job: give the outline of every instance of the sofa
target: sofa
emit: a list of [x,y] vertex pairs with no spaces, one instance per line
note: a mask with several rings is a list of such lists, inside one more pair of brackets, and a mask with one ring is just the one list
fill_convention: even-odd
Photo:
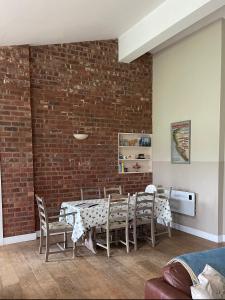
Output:
[[191,299],[191,291],[190,287],[199,283],[198,277],[202,272],[207,264],[208,265],[225,277],[225,247],[221,247],[212,249],[199,252],[187,253],[174,258],[163,268],[162,277],[150,280],[146,282],[145,289],[145,299]]
[[145,285],[145,299],[191,299],[191,289],[189,288],[193,285],[191,278],[189,274],[183,266],[178,262],[174,262],[164,267],[162,271],[162,277],[153,279],[147,281]]

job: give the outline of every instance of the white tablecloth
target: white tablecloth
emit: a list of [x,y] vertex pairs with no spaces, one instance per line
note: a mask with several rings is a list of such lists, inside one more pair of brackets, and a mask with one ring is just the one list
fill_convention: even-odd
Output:
[[[66,213],[76,212],[75,221],[74,227],[72,235],[72,241],[77,242],[91,227],[98,227],[106,223],[107,219],[107,205],[108,201],[104,199],[94,199],[92,200],[85,200],[79,201],[63,202],[61,206],[62,208],[66,209]],[[154,214],[158,222],[167,224],[171,222],[172,220],[171,212],[169,202],[167,199],[163,199],[156,197],[155,202]],[[134,213],[134,197],[131,197],[130,202],[130,213],[132,219],[132,213]],[[65,221],[70,224],[73,224],[73,216],[68,216]]]

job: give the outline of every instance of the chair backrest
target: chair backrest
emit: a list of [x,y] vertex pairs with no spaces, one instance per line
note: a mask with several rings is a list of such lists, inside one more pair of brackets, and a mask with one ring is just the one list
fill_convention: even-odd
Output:
[[49,227],[48,226],[48,215],[46,205],[44,199],[41,198],[37,195],[35,195],[36,200],[38,208],[40,223],[40,228],[45,228],[47,231]]
[[80,189],[81,193],[81,200],[99,199],[101,199],[101,191],[99,187],[95,187],[97,188],[82,188]]
[[122,187],[120,186],[116,186],[118,187],[113,187],[105,188],[104,186],[104,198],[108,198],[109,195],[112,195],[113,197],[113,194],[122,195]]
[[136,220],[138,218],[144,218],[153,219],[154,217],[154,209],[155,197],[155,193],[149,193],[143,192],[145,193],[136,193],[135,198],[134,216],[134,220]]
[[149,185],[145,188],[145,192],[148,193],[153,193],[157,192],[157,189],[155,185],[151,184]]
[[120,199],[116,201],[112,201],[112,198],[110,194],[108,197],[108,202],[107,221],[107,225],[110,230],[110,224],[116,222],[126,222],[127,225],[129,221],[129,210],[130,198],[130,194],[129,194],[125,197],[127,198],[121,197]]

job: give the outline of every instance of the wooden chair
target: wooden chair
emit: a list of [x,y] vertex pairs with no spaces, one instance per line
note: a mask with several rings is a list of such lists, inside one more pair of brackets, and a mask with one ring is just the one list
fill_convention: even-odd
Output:
[[101,199],[101,192],[100,188],[96,187],[98,188],[82,188],[80,189],[81,193],[81,200],[99,199]]
[[[60,216],[62,218],[72,215],[73,217],[73,223],[75,223],[75,213],[69,213],[59,214],[52,216],[48,216],[49,209],[46,208],[45,200],[41,198],[37,195],[35,195],[37,203],[39,213],[40,223],[40,240],[39,253],[42,254],[43,240],[45,234],[46,238],[46,243],[45,260],[47,263],[48,259],[48,255],[68,251],[67,246],[67,233],[69,233],[73,231],[73,226],[69,224],[64,221],[59,221]],[[53,244],[57,244],[60,250],[56,251],[50,251],[50,236],[56,235],[60,235],[63,234],[64,236],[64,247],[63,247],[58,243],[51,243]],[[75,243],[73,243],[73,259],[75,256]],[[49,222],[49,220],[58,220],[53,222]]]
[[[126,247],[127,253],[129,253],[129,210],[130,194],[128,194],[127,198],[120,198],[122,199],[116,201],[112,201],[111,196],[110,194],[108,198],[107,220],[106,224],[101,227],[106,231],[106,243],[101,243],[97,238],[97,242],[96,245],[97,245],[107,250],[107,256],[110,257],[110,244],[113,242],[119,242],[125,245]],[[111,235],[112,231],[117,230],[119,229],[125,229],[125,241],[121,240],[112,241]]]
[[133,228],[133,240],[129,242],[134,243],[134,248],[136,252],[137,250],[137,227],[146,225],[150,225],[151,227],[151,232],[150,236],[148,235],[144,236],[145,238],[146,239],[151,241],[152,245],[152,247],[155,247],[155,232],[154,215],[154,211],[155,193],[136,193],[135,198],[134,213],[134,217],[131,223],[131,227]]
[[120,186],[116,186],[118,187],[114,187],[106,188],[104,186],[104,197],[105,199],[108,198],[108,197],[110,194],[112,198],[113,197],[116,195],[122,195],[122,187]]

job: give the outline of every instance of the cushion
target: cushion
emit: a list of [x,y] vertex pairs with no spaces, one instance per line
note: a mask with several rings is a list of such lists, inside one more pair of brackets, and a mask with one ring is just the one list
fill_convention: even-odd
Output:
[[220,273],[210,266],[206,265],[202,273],[198,275],[199,283],[199,284],[192,287],[191,288],[192,298],[195,299],[224,299],[225,297],[225,277],[220,274]]
[[[126,226],[126,221],[117,221],[113,222],[110,222],[110,227],[109,225],[110,230],[114,229],[118,229],[125,228]],[[101,227],[104,229],[107,229],[107,224],[105,224]]]
[[151,223],[151,218],[146,217],[140,218],[142,217],[137,217],[136,222],[137,227],[138,225],[142,225],[149,224]]
[[66,231],[64,230],[69,231],[73,229],[73,227],[71,225],[65,222],[61,222],[57,221],[59,222],[53,222],[49,223],[49,230],[54,231],[54,230],[59,231],[59,230]]
[[191,291],[190,287],[192,286],[192,281],[190,276],[186,270],[181,264],[177,262],[178,263],[173,263],[165,266],[163,269],[163,279],[172,286],[177,289],[189,296],[191,296]]

